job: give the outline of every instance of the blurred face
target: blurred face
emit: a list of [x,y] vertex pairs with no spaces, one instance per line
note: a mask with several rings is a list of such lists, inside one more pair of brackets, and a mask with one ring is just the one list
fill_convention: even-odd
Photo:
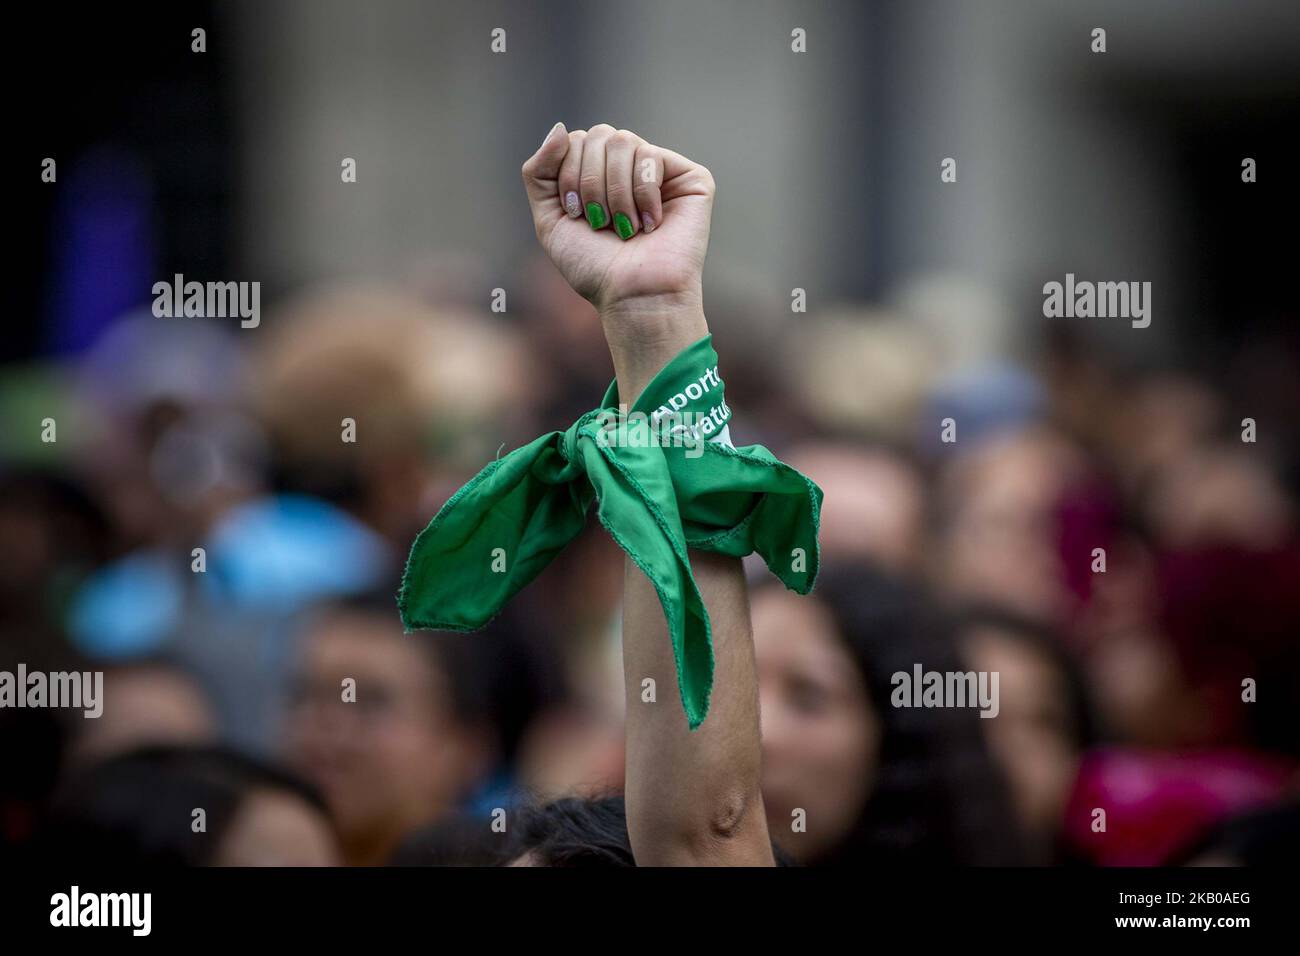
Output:
[[216,723],[204,695],[187,676],[163,667],[124,667],[107,671],[105,675],[103,715],[97,719],[80,722],[78,737],[70,749],[69,760],[74,763],[93,762],[143,746],[170,744],[200,744],[214,742],[217,736]]
[[1174,548],[1196,547],[1216,543],[1231,543],[1251,549],[1266,550],[1280,546],[1290,537],[1294,514],[1285,492],[1266,468],[1248,454],[1231,449],[1209,448],[1189,452],[1160,471],[1145,508],[1150,524],[1164,543]]
[[1065,583],[1065,569],[1059,552],[1056,507],[1078,466],[1071,448],[1050,435],[1029,433],[990,441],[951,464],[945,479],[945,495],[951,502],[953,515],[940,554],[940,584],[957,601],[987,601],[1014,609],[1036,620],[1058,620],[1070,610],[1072,600]]
[[[473,745],[473,735],[455,719],[445,678],[416,639],[405,635],[389,621],[365,614],[335,613],[320,621],[305,641],[297,696],[288,722],[289,759],[322,790],[339,826],[349,863],[380,863],[409,829],[431,821],[453,805],[478,773],[480,750]],[[343,700],[345,678],[355,680],[355,701]]]
[[868,559],[886,568],[907,571],[917,566],[923,534],[924,509],[923,490],[919,477],[907,463],[889,454],[848,445],[812,444],[795,448],[786,458],[790,465],[805,473],[825,491],[819,542],[823,558],[839,556]]
[[974,630],[965,640],[968,662],[975,670],[999,672],[1000,710],[997,718],[980,721],[993,755],[1007,777],[1019,817],[1043,848],[1049,846],[1060,826],[1069,794],[1077,773],[1080,754],[1072,739],[1071,718],[1066,705],[1067,691],[1064,678],[1048,658],[1014,637],[988,628]]
[[245,798],[222,840],[212,864],[218,866],[335,866],[342,863],[334,836],[325,817],[318,810],[292,794],[271,790],[255,791]]
[[[873,784],[881,734],[857,666],[839,638],[829,614],[817,600],[768,587],[754,595],[753,618],[760,696],[763,754],[763,794],[773,838],[801,862],[815,858],[844,838],[860,815]],[[799,808],[806,812],[806,833],[792,832],[793,813]]]

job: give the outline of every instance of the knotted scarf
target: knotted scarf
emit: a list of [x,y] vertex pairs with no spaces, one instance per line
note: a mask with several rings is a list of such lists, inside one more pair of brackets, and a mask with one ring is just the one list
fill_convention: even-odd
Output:
[[688,561],[688,548],[740,558],[756,551],[785,586],[801,594],[812,590],[819,564],[818,529],[822,492],[810,479],[783,463],[762,445],[731,448],[727,421],[729,413],[710,335],[683,349],[651,382],[629,412],[620,406],[616,382],[610,385],[600,407],[587,413],[566,430],[550,432],[492,462],[451,497],[413,543],[397,600],[404,627],[468,631],[483,627],[581,531],[594,500],[599,522],[653,584],[661,603],[673,649],[680,696],[690,730],[698,728],[708,714],[714,664],[710,621]]

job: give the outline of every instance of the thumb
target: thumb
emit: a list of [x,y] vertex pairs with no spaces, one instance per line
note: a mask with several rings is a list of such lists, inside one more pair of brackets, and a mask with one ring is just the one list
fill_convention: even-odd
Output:
[[538,205],[549,199],[559,203],[557,180],[561,164],[568,151],[569,141],[566,128],[562,122],[556,122],[535,153],[523,164],[522,173],[528,198],[535,215],[539,212]]

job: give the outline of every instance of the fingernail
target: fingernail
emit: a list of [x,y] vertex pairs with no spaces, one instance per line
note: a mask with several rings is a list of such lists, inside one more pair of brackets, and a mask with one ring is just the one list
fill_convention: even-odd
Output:
[[600,203],[594,202],[590,202],[586,204],[586,215],[591,228],[596,229],[603,228],[608,222],[604,208]]
[[641,219],[644,231],[644,232],[648,234],[654,231],[655,227],[654,222],[649,213],[643,211],[641,214]]
[[622,212],[614,213],[613,218],[615,229],[620,238],[624,240],[631,238],[635,231],[632,223],[629,217]]
[[564,203],[567,214],[573,218],[579,218],[582,214],[582,205],[579,197],[576,192],[570,191],[565,196]]
[[561,122],[557,122],[547,133],[542,142],[544,144],[551,139],[558,129],[559,130],[564,129],[564,124]]

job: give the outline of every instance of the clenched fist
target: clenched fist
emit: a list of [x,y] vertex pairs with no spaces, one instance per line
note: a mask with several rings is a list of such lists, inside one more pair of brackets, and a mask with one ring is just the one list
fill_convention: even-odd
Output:
[[599,309],[618,365],[618,349],[645,340],[663,340],[670,327],[690,326],[674,339],[702,333],[701,275],[708,242],[714,184],[709,170],[668,149],[647,143],[634,133],[604,124],[571,133],[559,122],[521,169],[539,241],[572,288]]

